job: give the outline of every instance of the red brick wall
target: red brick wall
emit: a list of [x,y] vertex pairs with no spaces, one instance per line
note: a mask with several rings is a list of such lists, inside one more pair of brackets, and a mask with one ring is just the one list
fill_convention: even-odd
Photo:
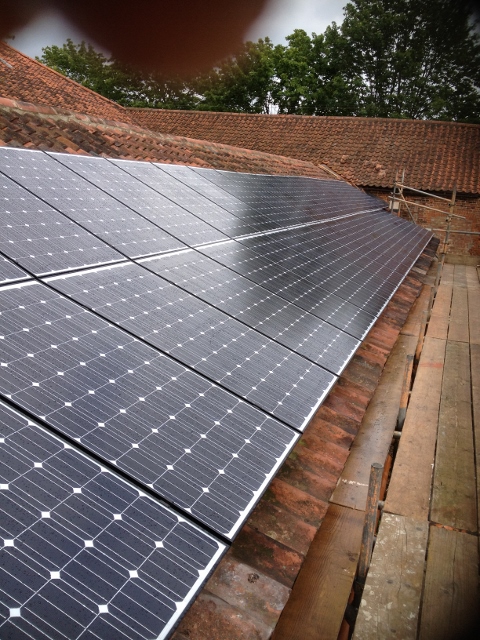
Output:
[[[453,219],[451,229],[455,230],[480,232],[480,197],[468,196],[461,194],[456,199],[455,214],[465,216],[465,220]],[[458,255],[470,255],[475,256],[480,255],[480,236],[466,235],[454,233],[450,235],[451,240],[448,249],[448,253]],[[445,218],[443,214],[410,205],[410,209],[416,222],[425,227],[442,229],[446,227]],[[447,203],[431,197],[424,197],[416,195],[409,195],[406,199],[425,205],[444,210],[448,210]],[[390,190],[385,190],[365,188],[367,192],[388,202],[388,198],[391,192]],[[444,240],[445,234],[441,232],[434,232],[440,240]],[[410,219],[407,211],[402,206],[402,217]],[[437,194],[449,198],[452,194]]]

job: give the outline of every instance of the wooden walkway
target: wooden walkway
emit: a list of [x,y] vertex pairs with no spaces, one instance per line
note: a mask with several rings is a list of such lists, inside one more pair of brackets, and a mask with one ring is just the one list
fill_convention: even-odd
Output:
[[480,382],[480,285],[475,268],[446,264],[444,270],[432,313],[415,379],[379,528],[375,547],[354,632],[354,640],[416,639],[423,640],[452,640],[480,637],[479,560],[479,540]]
[[[448,640],[480,638],[480,627],[473,618],[480,609],[478,598],[478,556],[480,452],[480,285],[475,268],[447,264],[444,268],[418,366],[386,498],[373,555],[354,632],[354,640]],[[425,285],[391,353],[374,396],[370,403],[322,525],[313,543],[271,640],[345,640],[348,636],[348,627],[343,620],[356,572],[362,535],[370,467],[373,462],[384,463],[390,450],[397,419],[407,356],[415,353],[419,334],[428,304],[436,270],[435,264],[425,278]]]
[[389,357],[374,395],[368,407],[337,487],[330,500],[330,505],[324,520],[312,544],[271,640],[337,640],[341,629],[344,638],[347,630],[342,623],[356,573],[361,542],[370,469],[372,462],[385,462],[396,426],[407,354],[414,354],[423,317],[428,304],[434,275],[429,275],[423,288]]

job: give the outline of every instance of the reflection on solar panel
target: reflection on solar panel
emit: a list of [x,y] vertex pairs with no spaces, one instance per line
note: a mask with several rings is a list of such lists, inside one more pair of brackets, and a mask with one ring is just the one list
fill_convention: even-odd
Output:
[[166,165],[148,164],[141,162],[128,162],[113,160],[111,162],[149,186],[179,204],[200,221],[208,224],[229,237],[235,237],[259,231],[263,228],[253,214],[250,218],[239,218],[186,185],[160,168]]
[[[182,248],[183,244],[161,229],[68,169],[48,155],[43,152],[1,148],[0,153],[1,171],[53,207],[97,236],[128,257],[138,257]],[[84,158],[78,157],[79,166],[83,162]]]
[[1,148],[0,153],[1,218],[0,259],[0,396],[17,411],[0,403],[1,488],[3,545],[1,569],[4,573],[0,612],[3,637],[109,639],[166,638],[228,543],[237,532],[322,401],[432,235],[379,209],[384,204],[339,181],[255,175]]
[[87,231],[56,211],[26,190],[5,176],[0,174],[0,201],[2,208],[2,215],[0,221],[0,250],[36,275],[40,275],[115,261],[124,259],[118,252]]
[[147,640],[165,637],[225,548],[223,544],[174,512],[0,402],[0,502],[2,515],[0,529],[3,547],[0,551],[1,601],[0,634],[2,638],[123,638],[130,640]]
[[171,186],[171,180],[162,180],[163,172],[158,171],[151,165],[139,161],[140,169],[151,168],[157,179],[151,182],[156,186],[157,190],[148,186],[148,181],[143,182],[130,174],[132,162],[128,161],[107,162],[99,158],[83,158],[80,164],[77,158],[63,154],[56,153],[51,155],[60,162],[70,168],[83,177],[138,213],[151,222],[167,231],[176,238],[192,246],[227,239],[225,235],[215,228],[189,212],[188,203],[183,201],[179,194],[175,195],[175,183]]

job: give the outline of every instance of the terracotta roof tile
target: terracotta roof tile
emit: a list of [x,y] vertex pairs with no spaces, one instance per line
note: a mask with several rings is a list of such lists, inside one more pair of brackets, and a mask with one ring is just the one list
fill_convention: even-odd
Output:
[[11,146],[22,146],[64,152],[106,156],[116,158],[156,161],[243,172],[297,175],[334,179],[331,175],[312,163],[257,151],[240,149],[232,146],[152,132],[136,125],[108,120],[95,116],[80,114],[64,109],[34,105],[17,100],[0,97],[0,141]]
[[[131,122],[131,116],[125,108],[105,98],[85,87],[25,55],[3,42],[0,42],[0,96],[45,106],[54,106],[111,119]],[[41,108],[37,111],[42,112]]]
[[466,193],[480,193],[480,126],[450,122],[394,119],[246,114],[141,109],[130,109],[136,122],[155,131],[201,139],[297,158],[317,164],[325,164],[345,178],[362,187],[391,187],[397,170],[405,168],[408,183],[421,189],[437,191],[450,191],[457,179],[459,191]]

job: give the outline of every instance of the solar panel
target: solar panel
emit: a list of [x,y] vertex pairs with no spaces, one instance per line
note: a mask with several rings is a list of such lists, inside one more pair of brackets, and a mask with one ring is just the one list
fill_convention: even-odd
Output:
[[0,634],[2,638],[81,638],[143,640],[166,637],[225,549],[221,542],[36,424],[0,402],[0,503],[1,507],[0,532],[3,544],[0,553]]
[[114,160],[110,161],[155,190],[166,197],[176,202],[183,208],[199,219],[230,237],[236,237],[261,230],[261,226],[255,219],[243,220],[233,215],[217,204],[206,198],[161,169],[163,164]]
[[0,250],[5,254],[33,273],[39,275],[121,260],[123,256],[93,235],[50,207],[16,183],[0,173],[0,205],[2,212],[0,220]]
[[0,285],[21,280],[28,278],[28,274],[10,260],[0,255]]
[[[119,269],[106,268],[82,273],[75,277],[49,280],[52,285],[92,309],[217,383],[296,428],[302,429],[335,380],[334,374],[330,373],[205,302],[137,265],[127,265]],[[336,352],[329,353],[330,343],[340,336],[332,327],[330,332],[326,329],[321,339],[317,331],[317,344],[304,338],[304,349],[331,370],[340,368],[352,353],[352,339],[346,340],[351,350],[339,358]]]
[[245,324],[323,367],[338,375],[359,345],[358,341],[329,324],[293,305],[264,289],[239,276],[230,270],[195,252],[185,251],[174,255],[166,256],[164,260],[148,259],[141,264],[178,285]]
[[[4,148],[0,149],[3,173],[14,179],[25,188],[42,199],[48,204],[67,216],[128,257],[139,257],[173,250],[183,247],[182,243],[87,181],[48,155],[39,151]],[[81,166],[83,158],[78,156],[78,165]]]
[[[115,164],[102,158],[83,158],[80,164],[77,158],[65,154],[51,153],[54,158],[106,192],[176,238],[192,246],[218,241],[226,238],[225,234],[182,208],[171,189],[166,191],[173,199],[169,199],[137,178],[121,169],[130,167],[131,161],[119,161]],[[149,163],[139,162],[138,174],[142,167],[152,167]],[[157,172],[161,179],[162,174]]]
[[323,220],[369,210],[377,210],[386,206],[382,201],[353,188],[347,184],[336,180],[314,179],[296,176],[279,176],[244,174],[222,171],[209,171],[194,167],[194,171],[256,209],[258,213],[277,217],[279,212],[290,217],[290,224],[299,224],[314,220]]
[[[271,235],[223,243],[216,246],[202,247],[201,252],[271,291],[291,301],[313,313],[313,307],[298,298],[299,294],[313,294],[313,302],[320,300],[331,294],[367,313],[373,320],[383,308],[387,299],[391,296],[412,264],[411,257],[403,259],[405,234],[391,228],[390,214],[377,213],[354,217],[349,220],[353,227],[353,233],[347,236],[345,249],[329,236],[332,225],[348,225],[348,220],[339,221]],[[359,246],[358,228],[362,227],[372,229],[372,239]],[[418,256],[418,248],[423,248],[429,236],[422,229],[414,254]],[[383,256],[383,268],[375,259],[378,255]],[[394,258],[402,252],[402,259]],[[376,224],[381,226],[374,234]],[[381,270],[383,277],[376,275]],[[381,227],[386,219],[385,228]],[[391,267],[393,260],[396,268]],[[341,233],[341,228],[334,233]]]
[[245,519],[297,438],[294,431],[209,381],[41,284],[9,285],[0,289],[0,335],[6,336],[0,369],[0,392],[16,404],[78,442],[226,537],[231,537]]
[[0,329],[0,447],[0,495],[4,517],[0,521],[3,538],[0,597],[0,635],[10,638],[146,639],[166,638],[218,559],[244,522],[328,392],[430,238],[431,233],[381,210],[385,203],[337,180],[246,174],[149,163],[1,148]]

